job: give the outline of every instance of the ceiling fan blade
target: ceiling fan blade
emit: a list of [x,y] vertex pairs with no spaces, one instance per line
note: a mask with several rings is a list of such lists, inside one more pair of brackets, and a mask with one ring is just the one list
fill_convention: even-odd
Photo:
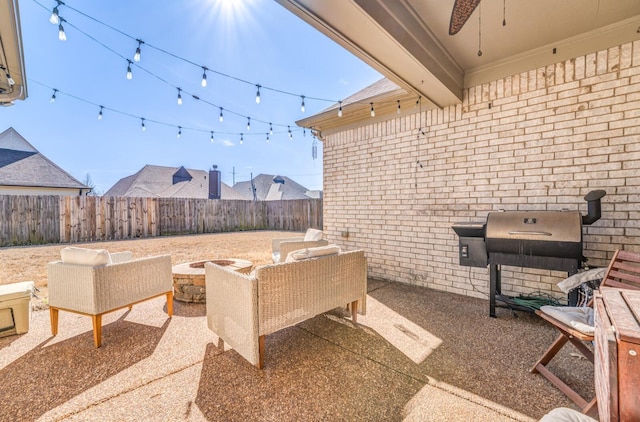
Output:
[[449,35],[454,35],[459,32],[477,7],[481,0],[455,0],[451,16],[450,24],[449,29]]

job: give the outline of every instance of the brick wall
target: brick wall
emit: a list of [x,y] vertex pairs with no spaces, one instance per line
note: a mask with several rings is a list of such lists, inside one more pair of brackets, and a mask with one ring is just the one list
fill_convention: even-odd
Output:
[[[484,221],[488,212],[500,210],[577,210],[586,215],[587,205],[582,196],[594,189],[607,190],[602,204],[603,218],[584,230],[585,255],[591,265],[604,266],[616,248],[640,251],[640,40],[467,89],[462,104],[388,119],[326,136],[324,142],[324,228],[330,240],[348,249],[363,248],[366,252],[371,277],[410,283],[472,296],[486,297],[489,277],[488,269],[458,266],[457,237],[451,228],[452,223],[460,221]],[[561,296],[555,284],[567,275],[563,272],[511,267],[502,267],[502,291],[507,294],[546,292]]]

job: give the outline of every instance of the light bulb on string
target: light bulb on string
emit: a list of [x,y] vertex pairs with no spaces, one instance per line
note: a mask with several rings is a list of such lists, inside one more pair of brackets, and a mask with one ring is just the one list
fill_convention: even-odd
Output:
[[66,34],[63,27],[62,22],[65,22],[63,18],[59,18],[60,20],[58,27],[59,30],[58,37],[60,41],[66,41],[67,39]]
[[133,59],[135,62],[139,62],[141,58],[141,45],[145,42],[141,41],[143,40],[137,39],[138,45],[135,52]]
[[266,135],[266,143],[270,143],[270,137],[268,132]]
[[181,126],[178,126],[177,139],[180,139],[182,133],[182,129]]
[[257,84],[256,87],[257,87],[257,91],[255,100],[257,104],[260,104],[261,101],[260,90],[261,85]]
[[219,121],[222,122],[224,121],[223,110],[223,109],[221,106],[220,108]]
[[305,113],[305,96],[303,96],[305,95],[301,96],[301,112]]
[[100,109],[98,115],[98,120],[102,120],[103,116],[103,108],[105,107],[101,106],[100,105]]
[[343,113],[342,105],[342,101],[339,101],[338,117],[342,117]]
[[401,109],[400,100],[397,100],[397,114],[400,114],[401,113]]
[[270,124],[269,134],[272,135],[273,135],[273,131],[272,124],[270,121],[269,126]]
[[303,127],[303,137],[306,137],[306,128]]
[[141,118],[141,129],[144,133],[146,131],[145,120],[144,118]]
[[370,104],[371,105],[370,112],[371,117],[375,117],[375,113],[373,103],[372,101]]
[[202,66],[203,72],[201,84],[202,87],[206,87],[207,85],[207,76],[206,71],[208,70],[207,67],[203,66],[203,68]]
[[54,103],[56,100],[56,94],[58,91],[59,90],[55,89],[54,88],[53,93],[50,99],[50,103]]
[[250,117],[247,117],[248,121],[247,119],[247,130],[250,131],[251,129]]
[[128,80],[132,80],[133,78],[131,66],[132,62],[129,60],[127,60],[128,63],[126,77]]
[[181,94],[181,88],[178,87],[177,89],[178,91],[177,99],[177,103],[178,105],[182,105],[183,102]]
[[288,127],[288,135],[291,141],[292,139],[293,141],[293,136],[289,125]]
[[58,0],[58,4],[53,8],[52,13],[49,19],[49,22],[56,25],[60,23],[59,16],[59,10],[58,6],[63,3],[59,1]]
[[213,143],[214,143],[214,133],[212,130],[210,133],[210,142]]
[[242,146],[243,142],[243,133],[239,134],[241,135],[240,138],[240,143]]

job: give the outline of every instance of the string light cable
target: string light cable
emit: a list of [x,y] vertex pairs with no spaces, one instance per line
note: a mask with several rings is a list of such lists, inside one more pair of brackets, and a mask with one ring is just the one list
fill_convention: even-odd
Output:
[[[69,5],[57,0],[58,5],[64,4],[66,8],[115,32],[138,43],[134,57],[134,61],[136,65],[140,57],[140,48],[143,43],[146,48],[153,49],[161,53],[188,64],[192,65],[202,71],[202,85],[204,88],[207,84],[207,72],[245,84],[250,85],[257,88],[256,103],[260,104],[261,98],[261,94],[260,90],[273,92],[289,96],[301,98],[301,112],[305,113],[305,99],[336,104],[340,104],[340,108],[338,112],[340,118],[342,114],[342,107],[348,105],[342,101],[315,96],[303,95],[282,89],[271,87],[247,80],[240,77],[225,73],[208,66],[200,64],[145,41],[138,37],[133,36],[115,27],[89,15]],[[351,105],[369,105],[369,102],[363,101],[355,101],[348,104]],[[49,9],[37,0],[31,0],[48,11]],[[104,47],[115,53],[113,49],[107,47],[103,43],[99,43]],[[75,25],[74,29],[79,29]],[[83,32],[84,35],[89,35]],[[120,54],[116,53],[123,58]]]
[[[59,96],[62,95],[95,107],[99,109],[98,116],[98,120],[103,120],[105,112],[110,112],[134,119],[141,122],[141,127],[146,128],[148,123],[151,123],[167,127],[171,127],[176,129],[179,137],[185,131],[189,131],[230,136],[262,136],[269,135],[269,133],[255,133],[251,134],[240,132],[235,132],[213,131],[210,129],[205,129],[174,124],[155,119],[151,119],[113,108],[91,101],[67,92],[50,86],[32,78],[29,78],[29,83],[34,83],[52,91],[52,95],[49,102],[54,103]],[[290,136],[290,129],[288,126],[288,130],[276,131],[272,133],[279,134],[286,134]]]

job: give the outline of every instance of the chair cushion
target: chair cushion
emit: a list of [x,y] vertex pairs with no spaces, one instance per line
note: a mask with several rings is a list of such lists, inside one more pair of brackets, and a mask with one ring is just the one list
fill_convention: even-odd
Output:
[[273,252],[272,255],[272,262],[274,263],[278,263],[280,259],[280,252]]
[[588,307],[571,307],[553,306],[545,305],[540,308],[540,311],[573,328],[587,335],[592,335],[594,332],[594,313],[592,308]]
[[309,228],[306,232],[304,237],[304,241],[315,241],[322,240],[323,238],[323,232],[320,230]]
[[568,408],[564,408],[563,407],[554,409],[542,417],[539,422],[596,422],[596,420],[575,410]]
[[565,279],[557,284],[560,289],[565,293],[567,293],[576,287],[586,282],[596,280],[602,279],[606,270],[603,266],[602,268],[596,268],[586,271],[577,273]]
[[324,256],[335,255],[339,254],[341,250],[339,246],[335,245],[329,245],[320,247],[310,248],[293,251],[288,254],[285,262],[292,262],[299,261],[311,258]]
[[80,265],[95,266],[99,266],[111,264],[111,258],[107,250],[103,249],[90,249],[74,247],[66,247],[61,250],[61,258],[63,263]]

